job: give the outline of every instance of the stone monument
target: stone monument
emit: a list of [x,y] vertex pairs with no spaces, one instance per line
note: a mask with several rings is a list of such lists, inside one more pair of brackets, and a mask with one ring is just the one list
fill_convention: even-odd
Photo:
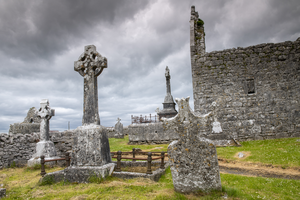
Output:
[[111,160],[110,150],[106,127],[100,125],[100,120],[98,110],[97,76],[100,75],[104,68],[107,68],[107,59],[103,57],[96,51],[96,47],[93,45],[89,45],[85,47],[84,52],[74,64],[74,70],[84,77],[84,96],[83,115],[82,126],[77,127],[74,131],[72,146],[71,161],[70,166],[61,171],[47,174],[46,176],[53,176],[55,181],[67,181],[73,183],[86,183],[91,181],[91,178],[102,179],[112,174],[115,165]]
[[177,192],[186,193],[198,191],[221,190],[221,184],[217,154],[216,149],[212,141],[202,136],[204,136],[212,131],[211,123],[213,120],[213,114],[211,113],[200,116],[194,114],[189,105],[189,98],[175,99],[179,108],[179,112],[177,116],[169,119],[163,118],[164,128],[167,130],[171,129],[176,131],[180,137],[177,141],[173,141],[168,147],[168,151],[174,187]]
[[103,57],[96,51],[96,47],[93,45],[85,46],[84,53],[82,53],[78,60],[74,62],[74,70],[78,72],[84,79],[84,95],[83,114],[82,125],[95,124],[100,126],[100,120],[98,108],[98,95],[97,82],[97,78],[102,72],[104,68],[107,68],[107,58]]
[[57,156],[56,158],[56,152],[54,144],[49,138],[49,122],[51,118],[51,117],[55,115],[55,110],[50,108],[48,99],[42,99],[40,103],[40,108],[36,113],[37,115],[40,119],[40,140],[36,145],[36,152],[28,162],[28,166],[31,166],[35,164],[39,164],[40,162],[40,156],[45,155],[45,160],[49,159],[47,160],[58,158]]
[[163,118],[161,117],[169,118],[173,117],[178,114],[175,108],[175,104],[172,96],[171,93],[170,78],[171,80],[170,71],[167,65],[165,71],[166,83],[166,93],[167,93],[164,100],[163,106],[163,110],[156,110],[158,111],[159,119]]
[[115,133],[114,137],[117,138],[124,138],[123,127],[123,125],[120,121],[122,120],[119,118],[118,117],[117,122],[115,125]]
[[93,45],[89,45],[84,47],[84,52],[74,64],[74,70],[84,77],[84,96],[83,115],[82,126],[75,129],[72,147],[71,160],[71,166],[65,169],[65,180],[72,182],[89,182],[89,179],[93,174],[99,178],[104,178],[112,173],[114,165],[111,161],[110,149],[107,134],[107,129],[103,126],[100,125],[100,119],[98,109],[97,77],[101,74],[104,68],[107,68],[107,59],[103,57],[96,51],[96,47]]

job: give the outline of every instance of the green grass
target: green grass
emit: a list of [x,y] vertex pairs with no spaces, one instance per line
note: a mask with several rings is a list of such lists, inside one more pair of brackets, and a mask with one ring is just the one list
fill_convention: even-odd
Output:
[[260,163],[271,164],[277,166],[282,166],[283,168],[288,167],[300,167],[300,142],[299,138],[281,138],[283,139],[262,140],[241,142],[242,147],[227,147],[217,148],[217,153],[219,158],[223,158],[231,160],[238,160],[233,156],[240,152],[245,151],[250,152],[250,156],[246,157],[243,161],[247,161]]
[[[109,138],[110,150],[110,151],[114,152],[115,151],[119,151],[125,152],[132,151],[133,148],[139,148],[143,150],[144,151],[149,151],[149,150],[153,152],[154,151],[167,151],[168,144],[144,145],[129,145],[127,144],[129,140],[127,135],[126,137],[125,135],[124,139]],[[157,148],[158,147],[160,148]],[[156,148],[158,149],[155,149]]]
[[[4,183],[4,187],[7,188],[7,197],[3,199],[142,199],[149,200],[154,199],[158,200],[169,199],[222,199],[226,192],[229,199],[300,199],[300,181],[271,178],[249,177],[227,174],[221,174],[222,192],[218,191],[207,193],[181,194],[174,191],[170,168],[166,169],[166,174],[162,176],[159,182],[154,182],[150,180],[141,178],[129,180],[123,180],[118,178],[112,177],[97,183],[84,184],[58,183],[42,186],[37,183],[40,177],[39,170],[25,170],[21,168],[7,169],[0,170],[0,182]],[[47,171],[56,171],[62,168],[52,168]]]

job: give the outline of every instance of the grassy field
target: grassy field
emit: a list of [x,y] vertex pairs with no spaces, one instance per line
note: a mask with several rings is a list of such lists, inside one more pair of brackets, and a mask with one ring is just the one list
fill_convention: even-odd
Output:
[[264,140],[241,142],[242,147],[229,147],[217,148],[217,153],[219,158],[223,158],[231,160],[238,160],[235,156],[238,152],[247,152],[251,155],[246,158],[242,160],[245,162],[252,162],[270,164],[284,167],[300,167],[300,138],[283,138],[281,139]]
[[[174,191],[170,169],[168,169],[165,175],[161,178],[159,182],[155,182],[145,179],[124,180],[111,177],[99,183],[81,184],[59,183],[42,186],[38,184],[40,170],[31,168],[7,168],[0,171],[0,184],[4,184],[4,188],[6,188],[8,196],[3,199],[70,199],[74,200],[93,199],[156,199],[160,200],[165,199],[223,199],[222,196],[227,195],[229,199],[300,199],[300,180],[291,180],[271,178],[251,177],[227,174],[221,174],[221,179],[223,190],[222,192],[213,192],[209,194],[198,193],[192,194],[181,194]],[[299,157],[299,138],[286,139],[262,141],[242,142],[243,147],[235,147],[217,148],[219,156],[228,159],[235,159],[234,155],[238,152],[243,151],[251,152],[251,156],[244,160],[249,161],[275,164],[300,167],[297,161],[285,162],[292,160],[293,156]],[[125,151],[129,151],[133,148],[140,148],[144,150],[159,151],[166,151],[168,145],[126,145],[126,139],[110,139],[111,152],[119,150]],[[290,152],[285,154],[270,154],[271,149],[279,149],[279,152]],[[54,168],[46,169],[47,172],[57,171],[63,168]],[[266,158],[261,157],[260,154],[264,154]],[[258,154],[260,158],[255,158]]]

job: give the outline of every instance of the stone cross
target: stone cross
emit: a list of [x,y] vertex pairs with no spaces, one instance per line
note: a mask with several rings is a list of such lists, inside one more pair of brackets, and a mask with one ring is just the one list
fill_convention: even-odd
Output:
[[83,114],[82,125],[87,125],[91,124],[100,125],[100,120],[98,108],[98,95],[97,82],[97,78],[102,72],[104,68],[107,68],[107,58],[103,57],[96,51],[96,47],[93,45],[89,45],[84,47],[84,53],[82,53],[78,60],[74,62],[74,70],[78,72],[84,79],[84,97]]
[[40,103],[40,108],[37,113],[37,115],[41,118],[40,129],[40,133],[41,141],[49,141],[49,121],[51,118],[51,117],[55,115],[55,110],[50,108],[48,99],[42,99]]
[[120,123],[121,119],[119,118],[117,118],[117,123]]

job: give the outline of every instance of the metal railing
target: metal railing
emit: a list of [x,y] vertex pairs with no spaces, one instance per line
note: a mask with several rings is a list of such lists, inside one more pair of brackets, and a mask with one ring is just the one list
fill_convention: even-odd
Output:
[[[152,160],[156,160],[161,159],[160,169],[164,169],[164,160],[166,152],[139,152],[134,149],[136,148],[133,148],[133,151],[129,152],[124,152],[120,151],[116,152],[111,152],[112,156],[113,154],[112,158],[116,158],[117,160],[117,165],[115,169],[115,172],[121,172],[121,160],[124,159],[132,160],[132,162],[135,162],[137,160],[147,160],[147,170],[146,174],[152,174],[151,164]],[[138,158],[134,157],[137,155],[147,155],[147,158]],[[132,154],[132,157],[124,157],[125,155],[129,155],[127,154]],[[154,158],[152,156],[159,156]],[[122,154],[125,154],[123,157]],[[116,157],[115,155],[116,153]]]
[[[151,164],[153,160],[157,160],[161,159],[160,169],[164,169],[164,160],[166,156],[168,156],[166,152],[147,152],[137,151],[134,147],[131,152],[124,152],[120,151],[116,152],[111,152],[112,158],[117,158],[117,165],[115,169],[116,172],[121,172],[121,160],[124,159],[128,159],[133,161],[131,162],[135,162],[137,160],[147,160],[147,170],[146,174],[152,174]],[[40,164],[41,162],[41,173],[40,173],[43,177],[46,173],[45,168],[45,164],[46,162],[50,162],[62,160],[66,160],[66,167],[70,166],[70,162],[71,158],[70,157],[69,152],[67,152],[64,158],[60,158],[48,160],[45,160],[45,156],[42,155],[40,158],[41,159]],[[136,155],[147,155],[147,158],[136,158]],[[125,156],[132,153],[132,157],[127,157]],[[155,156],[155,158],[152,157]]]
[[135,116],[131,115],[131,124],[135,124],[134,123],[136,124],[147,123],[155,123],[159,122],[159,120],[157,116],[158,115],[151,116],[151,113],[149,116],[145,116],[139,115],[141,116]]
[[41,164],[41,173],[40,173],[43,177],[46,173],[45,168],[45,164],[46,162],[50,162],[62,160],[66,160],[66,165],[67,167],[70,166],[70,158],[69,153],[68,151],[65,155],[65,158],[60,158],[48,160],[45,160],[45,156],[43,155],[40,157],[41,161],[40,160]]

